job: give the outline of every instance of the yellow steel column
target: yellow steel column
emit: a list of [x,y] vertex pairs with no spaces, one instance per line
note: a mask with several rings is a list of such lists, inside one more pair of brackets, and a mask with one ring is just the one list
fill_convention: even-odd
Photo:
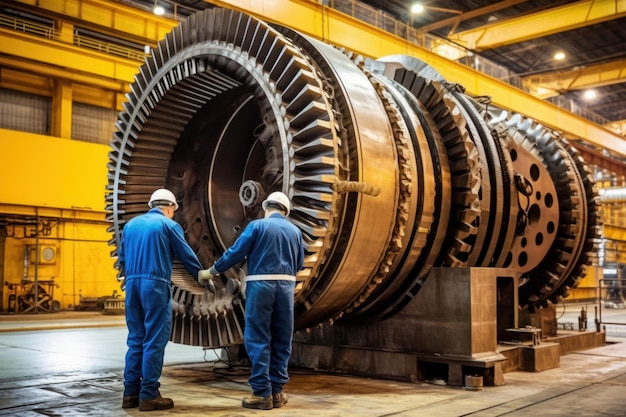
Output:
[[72,129],[72,86],[59,80],[54,83],[52,99],[52,136],[71,139]]
[[55,19],[55,27],[57,31],[58,35],[57,40],[71,44],[73,44],[74,40],[73,32],[74,30],[74,25],[70,22],[58,19]]

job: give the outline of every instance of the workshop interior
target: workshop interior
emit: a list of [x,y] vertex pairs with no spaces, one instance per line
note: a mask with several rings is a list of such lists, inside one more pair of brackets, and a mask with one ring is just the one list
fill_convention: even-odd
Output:
[[[60,0],[56,1],[0,0],[0,184],[0,314],[52,314],[69,310],[124,314],[124,295],[115,257],[125,222],[146,211],[151,192],[164,186],[174,192],[180,205],[175,217],[205,267],[209,267],[251,221],[262,216],[261,202],[272,191],[284,191],[292,200],[290,219],[304,233],[305,267],[297,275],[293,364],[314,369],[414,381],[444,374],[449,385],[500,385],[510,370],[539,371],[559,367],[559,355],[607,343],[598,312],[583,310],[576,326],[565,329],[556,322],[556,306],[572,301],[595,303],[602,308],[624,308],[623,279],[626,256],[626,83],[621,69],[626,53],[626,6],[620,1],[429,1],[419,5],[401,0],[299,0],[240,2],[233,0]],[[243,342],[245,304],[245,263],[222,274],[215,293],[208,292],[178,263],[174,263],[172,342],[204,348],[237,347]]]

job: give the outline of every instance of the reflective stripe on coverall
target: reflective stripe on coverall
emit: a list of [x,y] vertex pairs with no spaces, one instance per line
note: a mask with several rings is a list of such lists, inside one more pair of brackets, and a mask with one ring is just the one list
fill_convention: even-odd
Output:
[[287,219],[277,212],[268,217],[250,222],[236,241],[214,264],[215,269],[222,272],[240,262],[247,256],[247,266],[244,344],[252,366],[249,381],[255,395],[263,397],[281,392],[284,384],[288,382],[287,368],[291,350],[294,325],[294,299],[295,277],[298,270],[302,269],[304,254],[301,231]]
[[118,254],[120,269],[126,278],[125,303],[128,332],[126,362],[124,373],[124,396],[139,395],[141,399],[155,399],[158,395],[159,381],[162,371],[164,350],[169,340],[172,322],[171,289],[172,266],[174,258],[179,259],[191,275],[196,278],[202,266],[197,257],[185,240],[182,228],[177,222],[165,216],[159,208],[152,208],[146,213],[132,219],[125,225]]

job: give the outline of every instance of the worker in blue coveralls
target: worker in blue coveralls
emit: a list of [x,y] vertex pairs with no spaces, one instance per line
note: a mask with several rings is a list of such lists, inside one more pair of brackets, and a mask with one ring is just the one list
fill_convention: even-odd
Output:
[[122,408],[131,408],[138,407],[142,411],[170,409],[174,406],[173,399],[161,397],[159,390],[165,348],[169,340],[172,323],[172,288],[171,277],[174,257],[179,259],[190,274],[196,278],[202,266],[198,258],[185,239],[182,227],[172,219],[179,206],[173,193],[166,189],[157,189],[152,195],[148,204],[150,210],[146,213],[133,218],[124,227],[118,254],[120,275],[125,277],[125,311],[128,330],[126,359],[124,374],[124,392]]
[[288,382],[288,362],[291,354],[294,325],[294,294],[296,274],[303,266],[304,251],[301,231],[287,219],[291,209],[291,203],[287,196],[281,192],[272,192],[262,204],[265,214],[264,218],[251,221],[231,247],[227,249],[208,271],[207,275],[203,270],[199,277],[200,284],[210,281],[218,274],[237,264],[247,257],[244,345],[251,364],[251,374],[249,380],[253,393],[242,400],[243,407],[248,408],[267,410],[281,407],[288,402],[282,387]]

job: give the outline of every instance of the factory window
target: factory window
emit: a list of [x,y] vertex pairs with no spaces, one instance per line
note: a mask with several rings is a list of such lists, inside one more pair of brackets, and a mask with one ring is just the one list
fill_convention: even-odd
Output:
[[74,102],[72,108],[72,139],[95,143],[108,144],[111,140],[114,131],[117,114],[116,110]]
[[51,131],[51,98],[32,94],[24,93],[6,89],[0,89],[0,128],[27,132],[45,135],[49,135]]

